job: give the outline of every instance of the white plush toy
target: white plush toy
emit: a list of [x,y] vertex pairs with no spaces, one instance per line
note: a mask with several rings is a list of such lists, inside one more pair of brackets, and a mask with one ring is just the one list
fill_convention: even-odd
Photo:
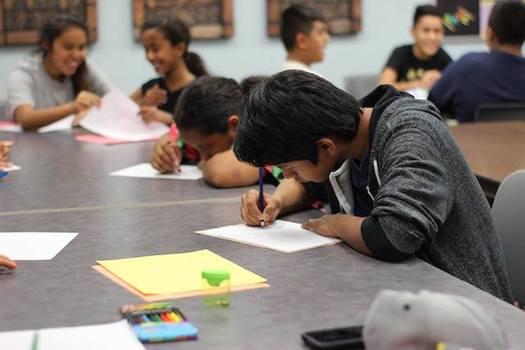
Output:
[[371,306],[364,326],[363,337],[367,349],[374,350],[435,350],[437,343],[441,342],[457,344],[478,350],[501,350],[508,349],[505,334],[493,318],[489,316],[481,306],[474,302],[461,296],[422,291],[417,294],[390,290],[384,290],[377,295]]

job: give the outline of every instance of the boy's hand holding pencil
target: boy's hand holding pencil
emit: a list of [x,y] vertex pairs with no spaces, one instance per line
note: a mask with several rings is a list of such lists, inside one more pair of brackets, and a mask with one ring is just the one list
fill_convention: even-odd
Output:
[[178,147],[169,134],[166,134],[159,138],[155,143],[154,150],[151,161],[151,165],[157,170],[161,173],[180,172],[180,165],[182,158],[182,150]]
[[282,206],[280,199],[277,198],[268,194],[263,194],[264,202],[264,208],[262,212],[259,208],[259,204],[260,192],[252,189],[241,196],[241,218],[248,226],[261,226],[261,221],[266,226],[274,222],[277,218],[281,210]]

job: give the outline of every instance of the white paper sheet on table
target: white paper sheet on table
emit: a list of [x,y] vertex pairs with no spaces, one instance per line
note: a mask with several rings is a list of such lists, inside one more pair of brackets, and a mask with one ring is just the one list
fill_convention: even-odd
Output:
[[0,254],[7,256],[14,260],[51,260],[68,244],[78,235],[78,233],[64,232],[0,232]]
[[176,174],[175,173],[167,174],[161,174],[148,163],[140,163],[140,164],[127,168],[117,171],[111,173],[110,175],[115,176],[133,177],[142,178],[168,179],[185,180],[196,180],[202,178],[202,171],[196,166],[184,165],[180,166],[181,172]]
[[290,253],[333,244],[339,243],[340,240],[322,236],[302,228],[300,224],[290,222],[281,220],[277,220],[272,224],[265,227],[252,227],[242,224],[226,226],[213,229],[196,231],[196,233],[214,237],[221,238],[247,244],[271,249],[283,252]]
[[[105,324],[75,327],[53,328],[38,330],[38,350],[112,350],[116,349],[137,350],[145,350],[144,346],[140,343],[125,319],[117,322]],[[34,330],[22,331],[4,332],[0,333],[0,349],[19,350],[28,350],[32,349],[33,339],[35,331]]]
[[72,128],[72,123],[74,119],[74,115],[70,115],[46,126],[42,127],[37,130],[38,133],[45,133],[55,131],[67,130],[71,130]]
[[[37,133],[45,133],[54,131],[65,130],[72,130],[72,123],[75,116],[71,115],[45,126],[37,129]],[[15,132],[20,133],[24,131],[21,126],[17,124],[5,123],[0,123],[0,131]]]
[[19,133],[23,132],[23,130],[21,126],[17,124],[5,123],[6,124],[2,124],[4,123],[0,124],[0,131],[10,132],[14,132]]
[[94,133],[107,137],[120,140],[135,141],[148,140],[155,139],[168,132],[169,128],[165,125],[158,122],[154,122],[146,124],[138,114],[139,108],[137,104],[121,92],[115,89],[113,89],[102,98],[101,107],[92,107],[80,122],[81,126]]
[[20,166],[12,164],[11,166],[7,168],[6,168],[1,169],[8,172],[12,171],[21,170],[22,168]]

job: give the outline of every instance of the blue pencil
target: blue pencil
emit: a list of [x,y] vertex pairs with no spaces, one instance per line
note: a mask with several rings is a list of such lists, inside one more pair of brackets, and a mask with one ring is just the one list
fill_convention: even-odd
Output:
[[[258,203],[258,207],[261,213],[264,211],[265,205],[263,189],[263,182],[265,173],[264,168],[265,167],[259,167],[259,192]],[[261,218],[260,222],[260,226],[263,227],[265,224],[264,220]]]

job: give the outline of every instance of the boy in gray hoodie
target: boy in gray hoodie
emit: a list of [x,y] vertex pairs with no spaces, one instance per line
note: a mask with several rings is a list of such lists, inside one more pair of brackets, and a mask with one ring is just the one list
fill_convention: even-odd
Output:
[[306,221],[302,227],[326,236],[340,238],[357,251],[382,260],[394,262],[415,256],[503,300],[512,301],[501,243],[495,229],[488,204],[478,183],[435,106],[430,102],[416,100],[388,85],[379,86],[359,103],[354,98],[323,79],[305,72],[290,70],[275,75],[252,90],[244,103],[234,145],[234,152],[239,159],[257,166],[280,165],[286,178],[271,195],[264,196],[264,208],[257,207],[258,191],[251,190],[241,197],[241,217],[249,225],[270,224],[280,215],[307,207],[315,200],[329,201],[332,214]]

